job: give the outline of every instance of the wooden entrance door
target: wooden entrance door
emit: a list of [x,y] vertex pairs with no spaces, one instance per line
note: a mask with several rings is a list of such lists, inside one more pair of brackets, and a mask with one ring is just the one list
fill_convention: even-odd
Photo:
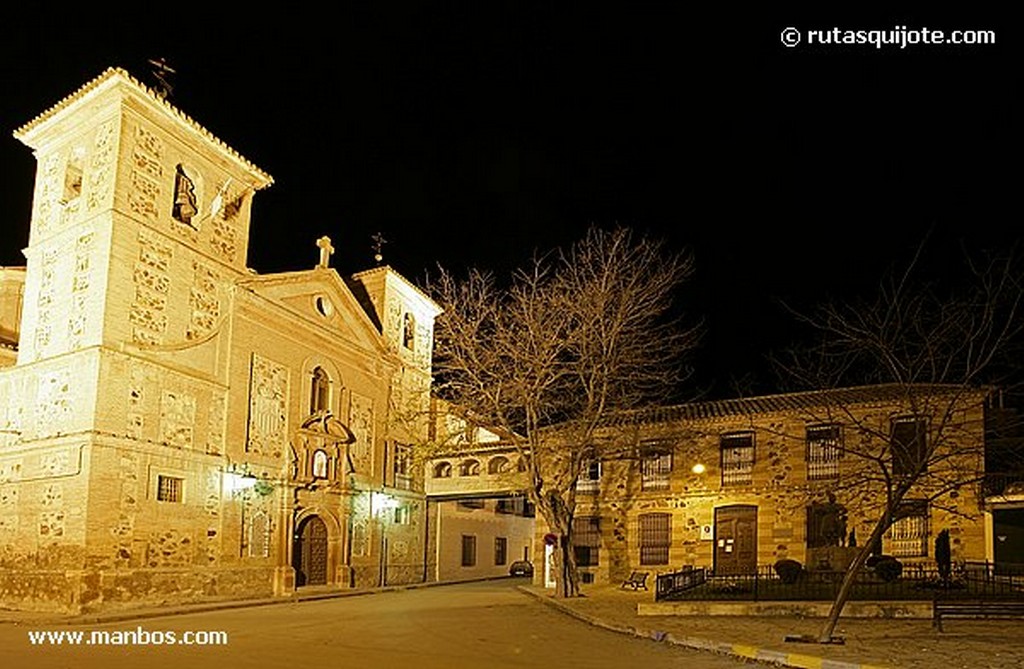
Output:
[[325,585],[327,581],[328,543],[327,529],[324,521],[317,516],[311,516],[301,522],[296,532],[293,556],[293,566],[296,572],[296,586],[313,585]]
[[727,574],[756,574],[757,560],[757,507],[750,505],[734,505],[715,508],[714,543],[714,570],[716,575]]

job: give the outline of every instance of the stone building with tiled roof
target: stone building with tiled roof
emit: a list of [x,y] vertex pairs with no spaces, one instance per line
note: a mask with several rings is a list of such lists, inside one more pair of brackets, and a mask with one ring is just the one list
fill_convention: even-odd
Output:
[[[631,570],[671,571],[687,565],[713,568],[718,573],[748,573],[787,557],[813,566],[852,541],[865,541],[884,506],[885,495],[879,461],[891,476],[899,477],[903,449],[933,449],[925,473],[896,510],[897,521],[884,537],[880,550],[912,563],[934,560],[934,536],[943,528],[951,530],[954,560],[984,560],[990,555],[986,538],[986,512],[979,494],[983,470],[987,392],[949,386],[883,385],[690,403],[622,414],[608,424],[606,436],[623,444],[619,456],[591,465],[577,489],[577,554],[586,581],[615,582],[625,578]],[[830,495],[840,507],[840,515],[826,517]],[[957,488],[944,491],[941,482],[956,479]]]

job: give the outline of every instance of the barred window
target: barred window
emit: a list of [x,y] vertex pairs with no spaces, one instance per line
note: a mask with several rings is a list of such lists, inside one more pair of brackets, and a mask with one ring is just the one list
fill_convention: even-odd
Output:
[[394,470],[394,485],[396,488],[411,489],[412,485],[411,465],[412,461],[412,450],[410,446],[401,444],[395,444],[394,449],[393,472]]
[[647,491],[670,490],[670,477],[672,469],[672,456],[671,452],[654,451],[647,454],[642,461],[641,489]]
[[670,533],[671,525],[671,515],[664,513],[640,514],[639,522],[640,565],[667,565],[669,561]]
[[599,565],[600,533],[599,517],[580,516],[573,519],[573,544],[576,561],[578,566],[595,566]]
[[809,426],[806,431],[806,447],[807,475],[809,480],[818,480],[835,479],[839,477],[839,462],[842,456],[841,429],[839,425],[820,425],[818,426]]
[[494,562],[495,566],[505,565],[507,561],[507,537],[496,537],[495,541]]
[[928,505],[926,500],[903,500],[897,507],[893,515],[894,521],[889,531],[889,554],[899,557],[919,557],[928,555]]
[[754,433],[749,432],[722,435],[720,441],[722,486],[747,485],[752,484],[752,473],[755,460]]
[[169,476],[159,475],[157,489],[157,500],[161,501],[178,503],[182,501],[183,484],[184,480],[181,478]]

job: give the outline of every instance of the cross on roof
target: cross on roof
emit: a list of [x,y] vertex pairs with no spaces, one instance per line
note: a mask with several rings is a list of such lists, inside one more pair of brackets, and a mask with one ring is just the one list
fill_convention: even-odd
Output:
[[331,243],[330,237],[324,236],[317,240],[316,244],[320,251],[320,258],[318,267],[327,268],[329,265],[330,256],[334,253],[335,250]]

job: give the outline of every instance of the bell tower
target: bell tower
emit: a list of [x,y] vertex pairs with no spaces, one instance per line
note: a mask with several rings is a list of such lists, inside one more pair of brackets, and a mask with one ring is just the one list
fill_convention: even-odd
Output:
[[245,274],[250,208],[254,192],[271,184],[272,179],[154,92],[120,69],[110,69],[15,132],[16,137],[35,151],[38,166],[27,257],[24,316],[19,347],[19,365],[98,345],[118,347],[123,343],[156,346],[192,341],[207,335],[217,317],[217,283]]
[[0,539],[7,567],[0,569],[0,594],[15,591],[2,587],[8,573],[34,569],[39,587],[21,593],[15,606],[73,611],[145,598],[154,569],[171,575],[172,591],[198,592],[230,566],[231,551],[222,546],[224,516],[222,504],[229,345],[225,333],[235,281],[245,275],[252,196],[273,179],[122,69],[109,69],[13,133],[36,154],[37,170],[26,263],[17,363],[0,372]]

